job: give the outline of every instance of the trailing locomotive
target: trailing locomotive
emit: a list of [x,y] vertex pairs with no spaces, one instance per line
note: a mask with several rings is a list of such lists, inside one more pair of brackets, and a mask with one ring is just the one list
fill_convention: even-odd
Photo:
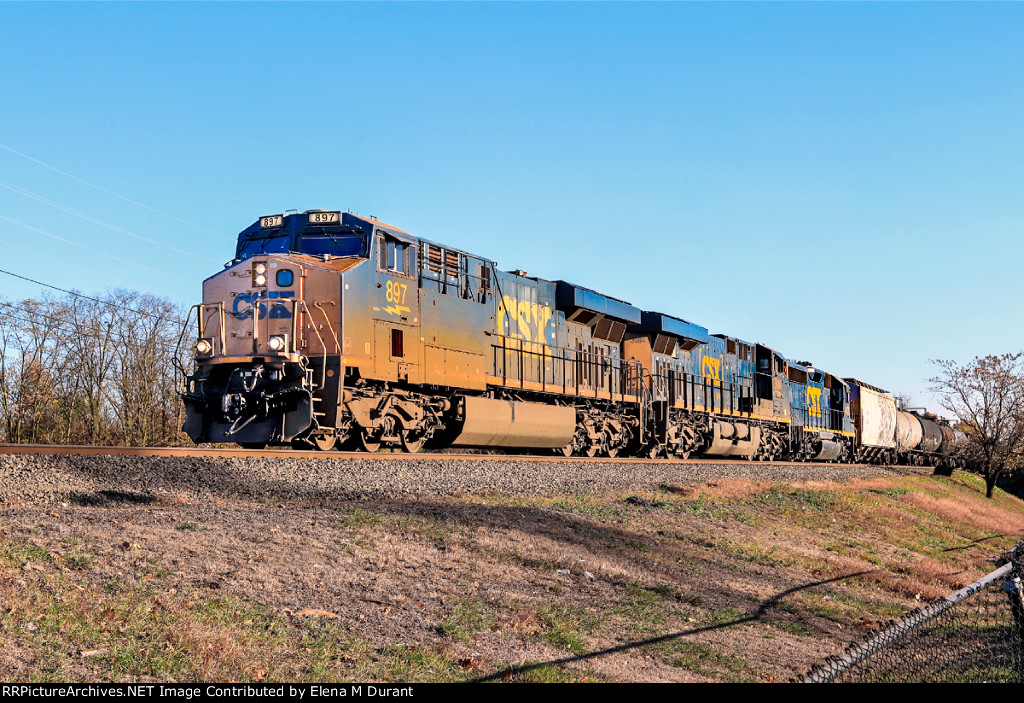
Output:
[[313,210],[262,217],[239,234],[234,260],[203,283],[203,302],[193,307],[198,329],[193,369],[184,376],[185,431],[194,442],[237,443],[244,446],[289,445],[327,450],[354,446],[370,452],[389,445],[413,453],[424,447],[495,447],[557,451],[567,455],[730,456],[760,460],[893,461],[900,456],[936,463],[950,440],[934,422],[896,411],[895,400],[880,389],[790,360],[773,348],[725,335],[711,335],[705,327],[663,313],[641,310],[623,301],[565,281],[530,277],[523,271],[500,271],[492,260],[414,236],[382,222],[348,212]]

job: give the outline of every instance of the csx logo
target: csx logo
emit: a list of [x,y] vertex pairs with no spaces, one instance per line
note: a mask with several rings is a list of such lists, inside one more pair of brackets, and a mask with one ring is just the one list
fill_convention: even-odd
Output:
[[[242,320],[251,318],[253,308],[257,306],[257,301],[264,297],[258,291],[249,293],[241,293],[235,297],[233,305],[233,312],[236,318]],[[262,303],[258,304],[259,312],[259,319],[276,319],[291,318],[292,314],[289,305],[282,303]],[[272,299],[277,298],[294,298],[294,291],[270,291],[266,298]]]
[[701,375],[717,381],[721,381],[721,360],[706,356],[702,358],[701,369]]
[[540,351],[541,345],[547,345],[550,336],[549,329],[553,315],[553,308],[524,300],[518,300],[511,296],[504,296],[498,310],[497,317],[497,328],[500,333],[507,336],[519,338],[536,344],[524,345],[524,349],[529,350],[536,346],[535,351]]
[[814,387],[807,387],[807,395],[808,411],[811,416],[821,417],[822,413],[821,402],[821,389]]

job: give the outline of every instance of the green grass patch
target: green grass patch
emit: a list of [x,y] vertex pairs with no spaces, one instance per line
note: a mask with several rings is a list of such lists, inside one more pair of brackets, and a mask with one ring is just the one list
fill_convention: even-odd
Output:
[[28,563],[41,564],[53,562],[49,549],[38,545],[3,540],[0,544],[0,566],[19,568],[24,568]]
[[733,504],[712,499],[701,493],[694,499],[674,499],[667,503],[670,509],[686,514],[701,518],[728,521],[737,521],[744,524],[752,524],[755,520],[754,516],[750,513]]
[[676,639],[652,645],[647,649],[664,662],[670,665],[716,681],[739,682],[750,682],[756,680],[755,672],[748,662],[740,657],[724,654],[710,645]]
[[567,650],[575,654],[583,654],[589,650],[585,640],[586,635],[592,632],[598,624],[597,618],[591,613],[583,608],[571,607],[558,604],[549,604],[538,610],[538,614],[543,624],[543,628],[539,635],[540,640],[559,650]]
[[517,667],[502,667],[511,670],[502,680],[509,682],[530,683],[576,683],[599,682],[605,679],[589,669],[569,669],[557,665],[544,663],[537,665],[521,665]]
[[354,508],[342,512],[337,526],[342,529],[349,529],[349,530],[372,527],[382,524],[385,520],[384,514],[359,508]]
[[748,616],[735,609],[729,608],[719,610],[711,610],[702,614],[698,621],[698,627],[703,627],[727,624],[742,620],[746,620]]
[[832,512],[847,507],[850,503],[850,497],[831,491],[805,489],[807,488],[779,486],[760,492],[747,499],[748,503],[774,513],[787,514],[810,511],[816,513]]
[[497,625],[492,611],[479,601],[467,598],[462,598],[457,601],[451,610],[448,618],[434,627],[435,631],[449,638],[463,642],[469,642],[476,633],[491,630]]
[[72,555],[64,557],[64,562],[71,568],[79,571],[86,570],[92,566],[94,561],[93,556],[82,554]]
[[603,520],[621,520],[625,511],[619,506],[602,502],[596,502],[590,498],[583,496],[554,501],[549,507],[573,514],[583,515]]
[[616,614],[626,619],[631,630],[637,633],[647,633],[656,631],[658,627],[666,622],[668,610],[662,596],[650,590],[634,585],[628,585],[625,594],[617,600],[612,610]]

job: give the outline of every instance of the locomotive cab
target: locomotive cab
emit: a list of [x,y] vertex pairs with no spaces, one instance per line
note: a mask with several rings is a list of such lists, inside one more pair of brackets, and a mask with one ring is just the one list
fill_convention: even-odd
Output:
[[322,427],[336,428],[344,378],[342,310],[346,274],[357,270],[369,258],[373,225],[348,213],[311,211],[262,217],[239,234],[235,257],[221,272],[203,281],[203,302],[193,308],[198,326],[193,373],[186,374],[183,398],[187,413],[183,430],[196,442],[233,442],[248,446],[287,444],[313,436]]

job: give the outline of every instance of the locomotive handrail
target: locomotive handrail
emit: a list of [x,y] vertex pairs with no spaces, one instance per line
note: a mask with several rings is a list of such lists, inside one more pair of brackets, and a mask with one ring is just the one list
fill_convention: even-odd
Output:
[[181,346],[191,318],[192,312],[196,309],[197,305],[193,305],[189,309],[188,313],[179,333],[179,337],[176,344],[172,362],[173,366],[181,373],[183,377],[187,377],[187,372],[180,360],[180,354]]
[[222,301],[212,303],[199,303],[191,306],[183,325],[176,349],[176,357],[179,351],[193,311],[197,311],[197,317],[198,337],[202,338],[206,337],[206,326],[202,312],[205,308],[215,308],[214,314],[219,314],[219,330],[220,353],[223,354],[226,346],[224,305]]
[[[326,364],[327,350],[319,331],[315,325],[310,325],[317,337],[323,351],[322,354],[322,368],[319,387],[315,390],[322,390],[326,384]],[[295,299],[301,302],[304,309],[307,314],[310,314],[308,307],[303,299]],[[332,327],[331,326],[328,320],[328,328]]]
[[[743,411],[736,401],[745,397],[742,383],[731,381],[727,382],[706,376],[683,372],[678,375],[670,368],[668,373],[648,373],[652,386],[659,385],[668,397],[681,400],[684,409],[697,409],[696,388],[701,388],[704,402],[700,407],[705,411],[723,414],[739,414],[749,416],[753,414],[753,409]],[[728,394],[728,409],[725,402],[727,393]],[[755,397],[751,388],[751,397]],[[715,396],[716,390],[718,394],[717,401]],[[666,382],[663,386],[662,381]]]
[[[292,353],[299,353],[296,346],[297,338],[297,309],[300,304],[307,315],[312,315],[304,299],[300,298],[285,298],[271,299],[257,298],[253,303],[253,351],[256,352],[259,339],[258,332],[258,321],[260,317],[259,310],[262,305],[268,305],[268,320],[270,309],[276,305],[286,306],[290,302],[292,309],[292,337],[290,343]],[[316,325],[312,324],[308,326],[317,337],[322,349],[322,367],[320,383],[316,390],[322,390],[326,383],[326,365],[327,349],[322,337]],[[337,345],[337,338],[328,319],[328,324]],[[326,312],[321,309],[326,319]]]
[[[314,301],[314,307],[320,310],[324,317],[328,328],[335,343],[336,352],[341,353],[341,347],[340,342],[327,314],[323,307],[323,301]],[[334,301],[326,301],[329,305],[335,305]]]
[[845,416],[844,411],[836,409],[822,410],[820,415],[811,413],[808,407],[796,408],[797,415],[801,421],[801,426],[816,429],[838,432],[846,431],[842,422]]
[[[502,356],[500,369],[502,385],[516,385],[525,389],[527,384],[525,359],[529,357],[540,361],[537,377],[542,392],[559,391],[583,397],[601,398],[602,392],[607,392],[609,400],[640,401],[640,384],[632,382],[633,372],[642,367],[638,362],[565,347],[555,347],[538,342],[532,342],[502,334],[495,334],[501,341],[492,343],[494,370],[498,371],[497,355],[500,351]],[[571,362],[580,365],[585,364],[596,371],[595,378],[599,376],[600,382],[589,384],[581,378],[580,368],[572,376],[572,382],[568,381]],[[556,381],[553,367],[551,380],[547,375],[547,359],[552,360],[554,368],[560,360],[562,375],[561,383]],[[509,377],[509,353],[515,354],[514,379]],[[536,349],[525,348],[527,344],[536,345]]]

